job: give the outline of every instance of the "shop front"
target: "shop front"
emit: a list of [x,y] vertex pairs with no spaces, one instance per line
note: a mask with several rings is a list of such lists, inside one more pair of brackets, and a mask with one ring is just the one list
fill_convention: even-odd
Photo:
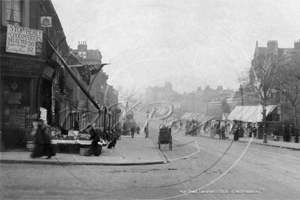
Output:
[[22,147],[25,145],[26,137],[32,126],[32,121],[37,117],[36,96],[37,92],[36,88],[39,74],[43,68],[44,64],[44,60],[32,59],[31,57],[21,56],[1,56],[1,96],[2,100],[1,119],[1,123],[3,132],[2,139],[6,147]]

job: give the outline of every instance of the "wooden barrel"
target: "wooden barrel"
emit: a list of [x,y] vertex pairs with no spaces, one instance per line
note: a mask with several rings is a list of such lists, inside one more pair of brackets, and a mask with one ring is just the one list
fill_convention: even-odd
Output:
[[35,142],[30,140],[28,141],[27,141],[26,145],[27,151],[31,151],[32,152],[33,151],[35,146]]

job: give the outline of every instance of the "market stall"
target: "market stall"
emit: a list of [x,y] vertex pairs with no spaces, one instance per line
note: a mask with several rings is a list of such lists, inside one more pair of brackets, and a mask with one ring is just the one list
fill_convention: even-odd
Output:
[[[80,153],[80,149],[83,148],[89,148],[92,142],[88,133],[84,131],[64,130],[59,129],[61,128],[51,126],[47,126],[45,127],[46,133],[50,136],[51,142],[51,144],[54,145],[54,149],[55,149],[57,153],[76,153],[76,154]],[[29,141],[28,142],[27,149],[28,151],[32,151],[34,147],[34,142],[35,128],[34,128],[31,133],[31,137]],[[101,138],[97,145],[103,146],[106,146],[108,142],[102,139],[102,134],[98,134],[100,135]],[[98,133],[102,131],[96,130]]]
[[[246,134],[250,137],[251,137],[253,132],[255,138],[257,133],[262,131],[261,124],[263,120],[263,108],[260,104],[260,106],[238,106],[234,108],[234,109],[229,115],[227,119],[231,121],[235,120],[239,123],[242,128],[242,132],[238,134],[240,137],[244,136]],[[266,117],[272,113],[275,109],[277,105],[270,105],[266,106]]]
[[[262,113],[263,109],[262,106],[236,106],[232,112],[229,115],[227,119],[228,120],[235,120],[245,122],[249,122],[253,123],[262,122],[263,117]],[[266,116],[268,116],[276,107],[276,105],[270,105],[266,106]]]

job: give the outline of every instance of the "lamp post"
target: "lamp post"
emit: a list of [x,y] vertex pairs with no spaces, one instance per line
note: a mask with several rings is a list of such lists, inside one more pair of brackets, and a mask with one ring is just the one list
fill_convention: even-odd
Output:
[[242,97],[241,101],[242,99],[242,107],[244,104],[243,91],[242,85],[240,85],[241,99]]
[[110,135],[111,127],[111,115],[112,113],[110,108],[109,107],[107,114],[108,112],[108,132]]
[[107,108],[108,107],[104,106],[104,116],[103,114],[104,118],[103,127],[103,132],[105,139],[106,140],[107,140],[106,127],[106,119],[107,115],[106,117],[107,113]]
[[149,118],[148,120],[149,115],[149,111],[148,109],[146,113],[147,115],[147,122],[146,127],[146,131],[145,135],[146,133],[145,138],[148,138],[149,136],[149,127],[148,129],[149,121],[148,123]]

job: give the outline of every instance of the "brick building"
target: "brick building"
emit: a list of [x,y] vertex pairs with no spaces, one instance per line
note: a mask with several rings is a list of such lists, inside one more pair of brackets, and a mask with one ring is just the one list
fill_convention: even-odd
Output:
[[[92,97],[99,106],[100,107],[113,107],[107,111],[107,117],[115,116],[115,108],[118,106],[111,106],[117,104],[118,100],[118,92],[110,85],[106,83],[109,77],[104,71],[105,69],[105,65],[103,70],[102,68],[97,74],[91,75],[89,86],[81,79],[82,84],[84,84]],[[89,49],[86,41],[79,41],[77,49],[73,49],[71,53],[80,58],[82,64],[102,64],[102,57],[101,52],[97,49]],[[97,110],[94,105],[90,102],[82,91],[78,89],[78,107],[82,111],[88,113],[92,113],[92,119],[97,114]],[[97,126],[103,126],[104,118],[102,114],[97,122]],[[85,115],[82,115],[82,121],[81,125],[83,126],[87,124],[90,120],[86,121]],[[72,71],[77,71],[74,67]],[[116,119],[110,121],[114,123]]]
[[[254,53],[254,55],[253,62],[261,56],[265,56],[269,54],[276,55],[280,59],[280,63],[278,63],[282,66],[287,66],[293,62],[296,63],[298,62],[298,66],[300,63],[298,60],[300,60],[300,40],[295,42],[294,44],[294,48],[281,48],[278,46],[278,42],[275,40],[271,40],[267,42],[267,46],[265,47],[259,47],[257,41]],[[277,108],[273,111],[272,115],[279,115],[275,117],[275,119],[284,123],[292,123],[293,121],[292,117],[290,116],[293,116],[293,109],[287,99],[279,92],[274,90],[273,94],[272,92],[272,97],[269,101],[269,105],[277,105]],[[256,100],[252,98],[252,101],[248,100],[250,99],[245,99],[245,105],[250,105],[256,102],[257,102],[256,106],[257,104],[258,106],[258,102],[257,98]],[[253,72],[251,69],[250,73],[250,77],[249,78],[251,82],[255,82],[255,77]]]
[[172,88],[172,83],[166,81],[164,87],[160,87],[156,86],[152,87],[149,87],[145,89],[145,102],[148,103],[159,101],[164,101],[177,102],[181,99],[181,95]]
[[184,100],[180,103],[183,105],[181,105],[183,112],[191,112],[200,113],[211,116],[216,117],[221,117],[223,113],[222,101],[226,100],[232,97],[234,93],[234,91],[229,89],[225,89],[224,90],[222,86],[217,86],[217,88],[215,89],[211,88],[207,85],[202,91],[201,87],[198,87],[197,90],[184,95]]
[[[69,49],[67,44],[62,26],[51,1],[45,1],[35,0],[29,1],[22,0],[18,1],[1,1],[0,4],[1,15],[0,13],[1,33],[0,41],[1,69],[1,90],[0,101],[1,105],[0,110],[0,126],[5,147],[14,146],[23,146],[26,139],[26,135],[31,131],[33,118],[41,116],[41,107],[46,113],[45,119],[48,124],[54,123],[57,120],[58,114],[55,110],[61,103],[61,99],[56,98],[56,91],[64,91],[67,96],[68,92],[64,86],[64,71],[58,58],[53,52],[50,44],[56,47],[59,54],[63,56],[68,53]],[[43,16],[52,16],[51,27],[44,27],[41,18]]]

